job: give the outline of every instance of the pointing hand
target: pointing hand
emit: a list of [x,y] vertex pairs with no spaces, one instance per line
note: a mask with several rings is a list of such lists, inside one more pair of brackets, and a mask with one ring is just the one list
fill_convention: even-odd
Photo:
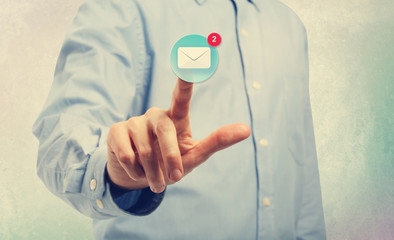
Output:
[[166,185],[173,184],[209,158],[212,154],[247,138],[250,134],[250,129],[247,125],[238,123],[224,126],[209,134],[204,140],[193,140],[190,124],[189,106],[192,95],[193,84],[179,79],[174,89],[170,108],[166,110],[152,107],[143,115],[131,118],[126,121],[114,124],[110,129],[107,140],[108,151],[107,164],[107,171],[112,182],[121,187],[129,189],[141,189],[149,186],[153,192],[158,193],[164,191]]

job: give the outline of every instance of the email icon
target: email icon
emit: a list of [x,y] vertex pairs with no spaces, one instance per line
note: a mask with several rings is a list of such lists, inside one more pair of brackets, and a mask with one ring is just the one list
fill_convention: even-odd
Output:
[[179,47],[178,50],[178,68],[185,69],[206,69],[210,68],[211,64],[211,51],[209,47]]

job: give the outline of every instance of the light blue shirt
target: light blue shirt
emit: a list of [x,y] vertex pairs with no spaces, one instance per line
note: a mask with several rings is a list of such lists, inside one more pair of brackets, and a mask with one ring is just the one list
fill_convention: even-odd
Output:
[[[50,190],[82,213],[93,218],[93,230],[95,239],[325,239],[325,230],[309,93],[307,40],[305,28],[297,16],[288,8],[277,0],[198,0],[167,0],[88,0],[81,7],[68,32],[57,64],[53,85],[43,110],[34,126],[34,133],[40,141],[37,167],[39,176]],[[177,78],[170,68],[170,53],[172,45],[183,36],[190,34],[208,35],[213,32],[221,34],[222,42],[218,48],[219,64],[215,73],[209,80],[195,85],[190,109],[193,137],[199,140],[223,125],[240,122],[250,126],[253,134],[245,141],[217,153],[176,184],[168,186],[164,197],[157,209],[147,216],[136,216],[119,208],[112,198],[104,175],[107,155],[106,137],[111,124],[142,114],[152,106],[168,109]]]

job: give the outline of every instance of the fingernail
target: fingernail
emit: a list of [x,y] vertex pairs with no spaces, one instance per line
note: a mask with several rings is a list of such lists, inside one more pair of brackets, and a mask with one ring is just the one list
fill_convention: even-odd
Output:
[[156,193],[160,193],[164,191],[165,185],[161,184],[163,185],[160,185],[152,187],[152,186],[150,187],[151,191]]
[[182,174],[180,170],[178,169],[173,169],[170,174],[170,179],[174,181],[178,181],[182,178]]

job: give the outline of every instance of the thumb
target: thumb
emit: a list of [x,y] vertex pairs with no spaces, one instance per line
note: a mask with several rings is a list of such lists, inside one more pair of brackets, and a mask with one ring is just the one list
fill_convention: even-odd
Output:
[[220,128],[213,132],[204,139],[199,141],[195,147],[191,150],[190,154],[186,154],[184,157],[184,167],[191,170],[207,160],[211,155],[220,150],[224,149],[233,145],[249,137],[251,133],[251,129],[247,125],[239,123],[224,126]]

